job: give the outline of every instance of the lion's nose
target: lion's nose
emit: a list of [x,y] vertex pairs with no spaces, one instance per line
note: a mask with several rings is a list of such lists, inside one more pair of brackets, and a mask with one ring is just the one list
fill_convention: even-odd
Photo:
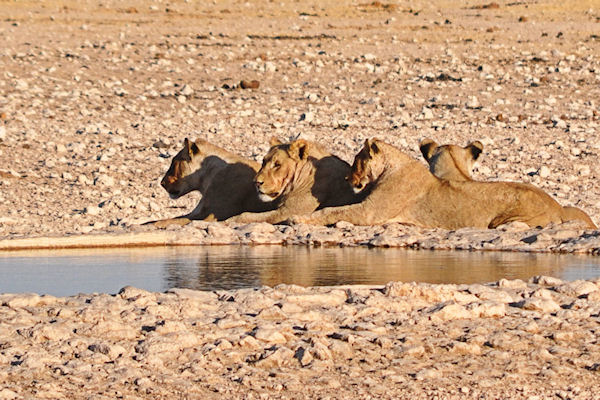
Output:
[[167,184],[167,180],[166,177],[162,179],[161,182],[161,186],[166,189]]
[[358,182],[355,186],[357,187],[355,188],[362,189],[364,185],[363,184],[362,182]]

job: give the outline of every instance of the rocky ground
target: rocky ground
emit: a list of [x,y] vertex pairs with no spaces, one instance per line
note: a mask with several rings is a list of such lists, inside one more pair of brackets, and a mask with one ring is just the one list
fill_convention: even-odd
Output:
[[600,388],[600,344],[599,339],[600,305],[600,280],[567,282],[541,275],[528,282],[504,279],[488,285],[436,285],[392,282],[384,287],[360,287],[306,288],[290,285],[231,291],[203,292],[176,288],[166,293],[152,293],[126,286],[117,295],[97,294],[61,298],[33,295],[0,295],[0,398],[176,399],[237,398],[399,399],[597,399]]
[[[156,233],[153,227],[139,227],[140,222],[185,214],[199,201],[195,193],[177,201],[170,200],[158,183],[185,137],[205,139],[260,161],[272,135],[285,139],[299,135],[326,144],[332,152],[349,161],[367,137],[377,136],[421,159],[417,146],[422,137],[460,145],[479,138],[486,146],[474,178],[484,180],[517,180],[537,184],[564,205],[579,206],[600,222],[598,167],[600,112],[600,9],[591,1],[456,2],[448,1],[214,1],[0,1],[0,240],[103,232],[132,238]],[[494,285],[461,287],[391,284],[385,288],[309,289],[286,286],[256,291],[148,293],[128,288],[118,295],[85,295],[62,299],[23,295],[2,297],[0,311],[0,398],[220,398],[224,397],[369,398],[598,398],[598,281],[567,284],[544,278],[537,283],[502,281]],[[356,227],[342,223],[330,228],[257,225],[240,226],[200,222],[159,232],[162,241],[200,243],[297,243],[598,253],[600,231],[584,231],[574,223],[534,231],[515,223],[496,230],[424,230],[395,224],[381,227]],[[259,88],[240,89],[240,80],[258,80]]]
[[[463,143],[480,138],[486,147],[475,175],[476,179],[526,181],[540,186],[564,205],[580,206],[599,222],[600,211],[597,162],[599,150],[600,96],[600,11],[585,1],[573,1],[564,6],[550,2],[464,2],[459,8],[451,2],[390,3],[337,1],[310,2],[220,1],[210,5],[205,2],[118,1],[2,2],[0,24],[0,70],[0,237],[79,233],[117,228],[126,231],[139,222],[185,214],[199,199],[193,194],[177,201],[170,200],[158,183],[185,137],[205,139],[260,161],[273,135],[285,139],[299,135],[325,144],[335,153],[350,162],[366,137],[378,136],[420,159],[418,140],[429,136],[441,143]],[[258,80],[259,89],[239,89],[239,80]]]

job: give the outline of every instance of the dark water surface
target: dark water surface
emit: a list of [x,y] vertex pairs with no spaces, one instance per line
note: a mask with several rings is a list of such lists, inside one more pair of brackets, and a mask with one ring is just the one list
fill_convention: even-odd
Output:
[[214,246],[210,247],[173,247],[0,252],[0,293],[14,293],[31,292],[61,296],[93,292],[116,293],[120,288],[129,285],[152,291],[162,291],[175,287],[208,290],[268,286],[284,283],[306,286],[322,286],[352,284],[384,284],[390,281],[415,281],[435,283],[484,283],[504,278],[525,280],[535,275],[550,275],[567,280],[586,279],[600,276],[600,257],[573,255],[489,252],[420,251],[396,249],[280,247],[276,246]]

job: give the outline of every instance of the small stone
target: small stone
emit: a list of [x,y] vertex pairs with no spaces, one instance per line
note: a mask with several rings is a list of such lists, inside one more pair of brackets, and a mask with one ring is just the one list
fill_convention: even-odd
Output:
[[425,380],[434,379],[440,376],[441,372],[439,370],[432,368],[428,368],[430,369],[424,369],[420,370],[415,376],[415,379],[420,380]]
[[250,336],[245,336],[238,343],[240,347],[244,348],[248,348],[252,349],[260,347],[260,344],[254,337]]
[[532,283],[545,286],[558,286],[564,283],[564,281],[558,278],[547,276],[539,275],[541,276],[536,276],[531,279]]
[[526,310],[539,311],[545,313],[551,313],[560,310],[560,305],[553,300],[538,297],[534,298],[529,298],[514,304],[518,307]]
[[346,302],[347,298],[346,292],[341,290],[336,290],[329,293],[317,293],[296,295],[292,295],[288,296],[287,300],[292,303],[295,303],[304,306],[311,306],[334,307],[342,304]]
[[249,81],[245,80],[241,80],[243,81],[240,81],[239,86],[243,89],[255,89],[259,88],[260,84],[260,82],[256,80]]
[[490,318],[501,317],[506,314],[506,306],[504,303],[489,301],[479,303],[473,303],[468,305],[467,309],[476,316],[480,318]]
[[424,120],[428,120],[433,119],[434,115],[433,116],[433,112],[430,108],[426,107],[423,107],[420,117]]
[[4,125],[0,125],[0,140],[5,140],[6,138],[6,129]]
[[311,350],[311,351],[317,359],[322,360],[328,360],[332,359],[332,354],[328,347],[321,343],[315,343],[315,344]]
[[94,185],[106,186],[109,187],[114,186],[115,182],[114,178],[110,176],[105,174],[101,174],[96,177],[94,181]]
[[93,184],[93,181],[83,174],[80,174],[78,177],[77,182],[80,184],[85,185],[89,185]]
[[14,84],[16,90],[23,91],[27,90],[29,87],[28,83],[24,80],[20,79],[21,80],[16,80]]
[[550,168],[544,165],[545,166],[540,167],[538,171],[538,175],[542,178],[547,178],[550,176],[551,172]]
[[585,295],[595,292],[599,290],[597,286],[593,283],[589,281],[577,280],[579,281],[570,282],[566,284],[560,286],[556,288],[556,291],[575,297],[579,297]]
[[[554,127],[561,129],[565,129],[567,128],[567,124],[565,120],[560,119],[554,122]],[[579,150],[578,148],[577,150]]]
[[444,321],[459,319],[473,318],[473,314],[463,306],[454,302],[449,304],[442,304],[435,306],[431,309],[432,317],[434,316]]
[[185,96],[189,96],[193,94],[194,90],[190,86],[186,84],[187,85],[184,85],[180,91],[181,94]]
[[11,390],[5,388],[5,389],[0,390],[0,399],[5,400],[11,400],[16,399],[20,397],[17,393]]
[[519,279],[511,280],[506,279],[502,278],[498,283],[498,287],[502,288],[515,289],[525,289],[527,288],[527,284],[523,281]]
[[299,347],[294,355],[294,359],[295,357],[300,363],[302,367],[304,367],[311,363],[313,359],[313,357],[307,349],[303,347]]
[[257,339],[266,342],[278,344],[286,343],[287,339],[279,331],[271,329],[262,328],[257,330],[254,336]]
[[312,122],[314,119],[314,113],[310,112],[306,112],[301,114],[299,121],[304,121],[308,123]]
[[469,97],[466,103],[466,107],[469,108],[473,109],[481,107],[480,106],[480,104],[476,96],[469,96]]
[[89,206],[84,209],[84,213],[90,215],[95,216],[100,214],[101,210],[99,207],[95,206]]
[[256,364],[257,367],[268,369],[276,367],[280,367],[293,358],[295,353],[291,350],[284,347],[280,347],[272,353],[264,358],[258,361]]

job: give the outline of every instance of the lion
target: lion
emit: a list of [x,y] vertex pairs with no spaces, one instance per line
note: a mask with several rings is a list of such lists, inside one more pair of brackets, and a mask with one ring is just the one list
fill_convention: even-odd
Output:
[[514,221],[521,221],[532,227],[542,227],[552,223],[563,223],[571,218],[557,202],[542,190],[532,185],[513,182],[489,182],[444,180],[433,175],[426,167],[397,148],[378,139],[367,139],[363,147],[356,156],[348,179],[357,193],[370,186],[371,192],[361,203],[315,211],[307,216],[294,216],[291,222],[330,225],[342,220],[358,225],[371,225],[395,222],[430,228],[456,229],[465,227],[492,228]]
[[479,141],[475,141],[471,142],[464,147],[452,144],[444,145],[439,145],[431,139],[425,139],[420,142],[419,147],[422,154],[429,165],[430,172],[437,177],[441,179],[461,181],[465,181],[472,180],[472,170],[475,164],[483,150],[483,144]]
[[254,181],[261,200],[277,203],[277,209],[265,212],[246,212],[227,220],[227,222],[243,223],[258,222],[278,223],[286,221],[290,217],[297,214],[306,214],[325,207],[341,206],[358,202],[364,198],[364,194],[355,194],[345,178],[350,173],[350,164],[331,154],[320,145],[314,142],[300,139],[284,144],[274,138],[270,143],[271,147],[264,158],[261,168],[256,175]]
[[259,199],[254,187],[253,179],[259,167],[258,163],[244,158],[212,144],[204,140],[190,141],[186,138],[183,143],[183,147],[173,158],[170,166],[161,182],[162,187],[167,191],[172,199],[177,199],[196,189],[202,194],[202,198],[196,207],[190,213],[174,218],[150,222],[160,227],[164,227],[171,224],[185,225],[192,220],[223,220],[246,211],[259,212],[275,208],[270,202],[264,202]]
[[[479,141],[473,141],[463,148],[459,146],[451,144],[441,146],[431,139],[425,139],[420,142],[419,146],[420,150],[428,164],[432,174],[441,179],[460,181],[473,181],[472,174],[472,169],[483,150],[483,144]],[[563,206],[563,220],[580,220],[586,223],[587,227],[597,228],[589,216],[582,210],[576,207],[568,206]]]

